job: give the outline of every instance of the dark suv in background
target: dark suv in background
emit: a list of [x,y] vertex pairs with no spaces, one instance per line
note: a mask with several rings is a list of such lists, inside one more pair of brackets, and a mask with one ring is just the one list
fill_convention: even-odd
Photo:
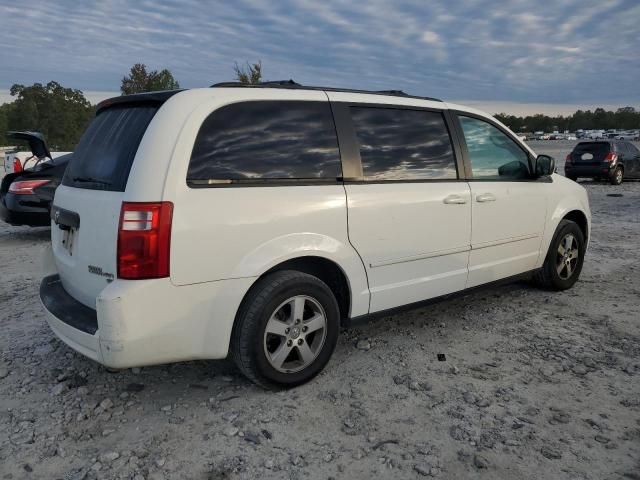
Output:
[[640,178],[640,152],[631,142],[619,140],[607,140],[603,141],[588,141],[578,143],[566,158],[565,167],[565,176],[574,181],[581,177],[588,177],[598,180],[604,178],[608,179],[612,185],[619,185],[623,182],[623,178]]

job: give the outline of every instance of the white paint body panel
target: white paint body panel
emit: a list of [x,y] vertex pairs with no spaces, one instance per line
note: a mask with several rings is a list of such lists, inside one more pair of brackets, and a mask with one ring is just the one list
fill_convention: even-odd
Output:
[[[98,332],[90,336],[65,324],[48,313],[48,320],[55,333],[76,350],[106,365],[120,368],[185,360],[226,357],[236,312],[248,290],[263,273],[288,259],[314,255],[334,262],[347,277],[351,300],[349,314],[350,318],[439,296],[540,266],[559,220],[571,210],[580,210],[590,218],[585,189],[554,174],[553,182],[503,183],[444,182],[206,188],[189,188],[185,181],[194,140],[204,119],[217,108],[230,103],[253,100],[352,101],[464,110],[479,114],[476,110],[420,99],[349,93],[278,89],[217,88],[188,90],[174,95],[158,110],[139,145],[124,193],[59,187],[53,204],[80,213],[81,223],[75,258],[65,256],[58,227],[52,228],[53,256],[65,290],[80,302],[97,310]],[[117,226],[122,201],[144,202],[169,201],[174,203],[171,243],[171,274],[168,279],[130,281],[106,278],[88,273],[87,265],[100,266],[104,272],[116,274]],[[477,204],[474,197],[489,189],[497,200],[489,204]],[[457,194],[465,203],[444,204],[444,198]]]
[[[469,260],[469,277],[466,284],[467,288],[498,280],[534,269],[539,256],[546,218],[547,202],[545,194],[547,183],[539,182],[498,182],[480,181],[470,182],[472,202],[472,229],[471,252]],[[483,196],[491,198],[491,201],[479,201]]]
[[[422,183],[403,183],[346,185],[348,201],[350,239],[365,263],[371,291],[371,312],[392,308],[464,289],[466,280],[471,234],[471,206],[469,185],[465,182],[426,182]],[[454,195],[466,203],[445,204],[444,199]]]

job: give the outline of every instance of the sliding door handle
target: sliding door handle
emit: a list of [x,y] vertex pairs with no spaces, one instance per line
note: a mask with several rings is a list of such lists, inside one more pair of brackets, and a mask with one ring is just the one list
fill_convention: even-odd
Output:
[[481,203],[486,202],[491,202],[496,201],[496,197],[493,194],[489,193],[484,193],[476,196],[476,201]]
[[444,198],[443,201],[444,204],[466,204],[467,200],[465,198],[458,195],[453,194]]

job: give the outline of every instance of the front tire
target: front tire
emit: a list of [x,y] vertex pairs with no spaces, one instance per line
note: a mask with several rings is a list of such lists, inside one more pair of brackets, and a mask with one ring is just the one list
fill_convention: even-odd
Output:
[[562,220],[556,230],[543,265],[541,269],[534,277],[535,282],[541,287],[559,291],[571,288],[579,278],[583,266],[585,251],[585,240],[583,232],[575,222],[568,220]]
[[267,389],[290,388],[307,382],[316,376],[327,364],[336,346],[339,334],[340,318],[338,303],[330,288],[318,278],[301,272],[288,270],[274,272],[259,280],[249,291],[238,312],[231,339],[230,350],[233,360],[243,374],[257,384]]
[[622,168],[623,167],[617,166],[610,178],[610,181],[611,185],[619,185],[623,183],[624,172]]

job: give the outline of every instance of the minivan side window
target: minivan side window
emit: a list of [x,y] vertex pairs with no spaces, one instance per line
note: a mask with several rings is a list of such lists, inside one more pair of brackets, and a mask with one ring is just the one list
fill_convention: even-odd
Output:
[[350,107],[351,115],[359,145],[363,174],[366,180],[422,180],[457,179],[457,173],[451,140],[442,113],[429,111],[378,107]]
[[247,101],[224,106],[216,110],[205,119],[196,137],[188,170],[187,182],[194,185],[215,183],[250,182],[280,179],[336,179],[341,176],[341,166],[336,133],[329,102],[293,101]]
[[473,179],[505,181],[522,180],[530,178],[530,171],[528,154],[512,139],[495,126],[485,121],[473,117],[459,116],[466,143],[471,165]]

